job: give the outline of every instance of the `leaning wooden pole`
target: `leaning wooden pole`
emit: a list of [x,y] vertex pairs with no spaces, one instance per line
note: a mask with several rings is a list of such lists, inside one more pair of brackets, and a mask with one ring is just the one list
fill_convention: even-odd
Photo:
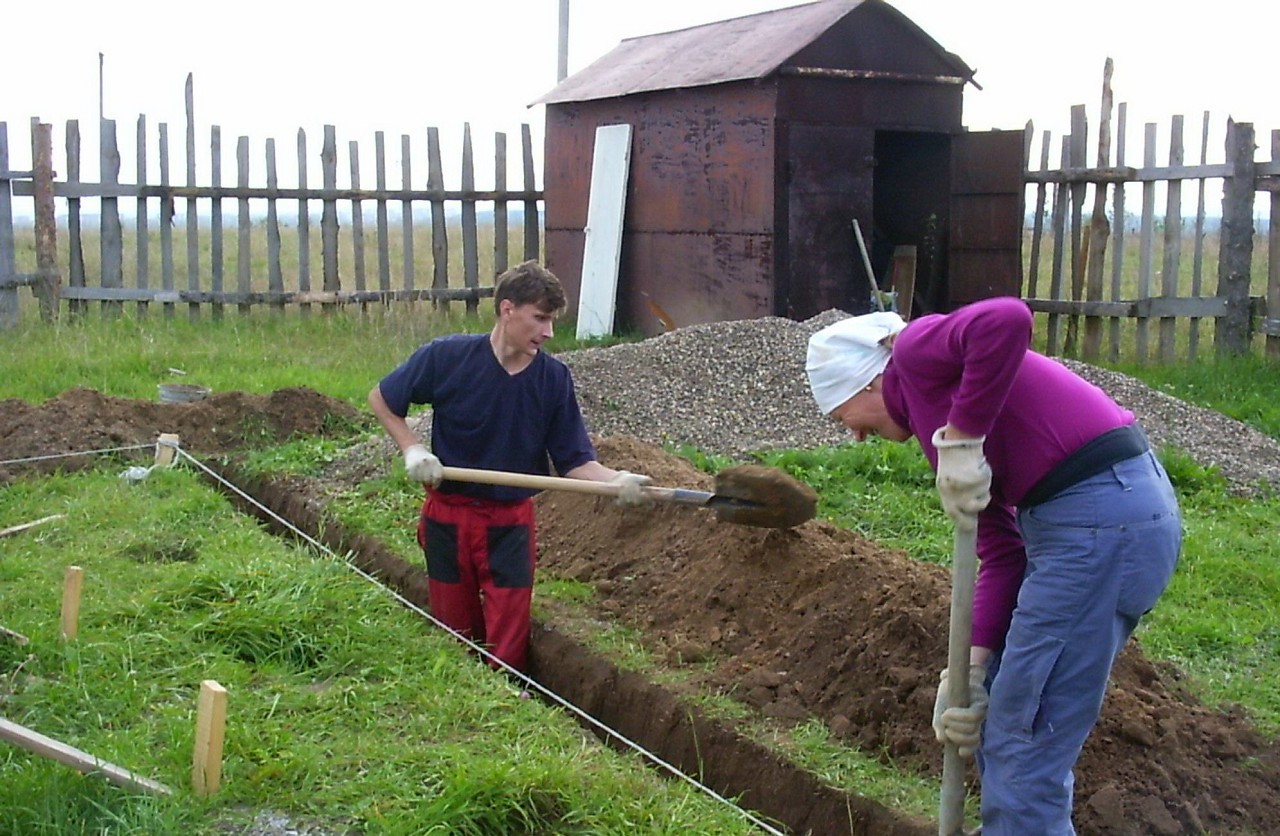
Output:
[[59,307],[61,281],[57,263],[56,218],[54,195],[52,149],[52,126],[47,123],[34,123],[33,128],[33,177],[35,208],[35,241],[37,265],[39,280],[34,288],[39,301],[39,307],[42,318],[48,322],[57,318]]
[[173,793],[169,787],[97,758],[87,753],[0,717],[0,738],[39,755],[52,759],[86,774],[100,774],[116,785],[159,795],[169,795]]
[[1215,324],[1214,348],[1218,355],[1247,353],[1251,331],[1249,288],[1254,231],[1253,222],[1253,205],[1255,197],[1254,128],[1250,123],[1233,122],[1228,123],[1226,156],[1230,174],[1224,179],[1217,295],[1225,299],[1226,313]]

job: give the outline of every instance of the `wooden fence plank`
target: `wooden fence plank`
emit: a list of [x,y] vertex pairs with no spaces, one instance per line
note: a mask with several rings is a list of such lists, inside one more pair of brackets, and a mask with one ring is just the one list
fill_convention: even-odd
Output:
[[[327,198],[322,201],[322,213],[321,226],[323,287],[326,292],[335,292],[340,290],[340,282],[338,258],[338,230],[337,199]],[[337,182],[337,151],[336,128],[332,125],[325,125],[323,129],[323,137],[321,158],[322,172],[322,182],[326,190],[336,190]]]
[[[403,286],[405,290],[413,290],[415,285],[413,226],[413,201],[403,200],[401,208],[402,260]],[[408,189],[412,187],[411,164],[411,147],[410,138],[407,134],[401,136],[401,171],[402,187]]]
[[[540,222],[536,199],[530,197],[525,200],[524,215],[524,251],[522,260],[539,260],[540,243],[539,238]],[[532,195],[536,190],[533,148],[530,127],[526,123],[522,128],[522,140],[524,171],[524,185],[526,194]]]
[[[189,197],[186,201],[186,239],[188,290],[193,291],[200,291],[200,239],[198,206],[196,197]],[[193,75],[188,73],[185,85],[186,141],[186,185],[193,188],[196,184],[196,138],[194,110]],[[191,304],[188,310],[190,321],[198,321],[200,314],[199,305]]]
[[17,261],[13,222],[7,122],[0,121],[0,328],[8,328],[16,326],[19,320],[19,303],[16,283]]
[[[68,286],[83,287],[86,283],[86,279],[81,220],[81,200],[69,198],[67,202],[68,248]],[[81,172],[81,139],[78,120],[68,120],[65,139],[67,159],[67,182],[79,182]],[[83,302],[70,302],[68,311],[73,315],[82,315],[86,309]]]
[[[379,286],[382,291],[389,292],[391,288],[390,283],[389,227],[387,200],[381,196],[376,199],[376,214],[379,276]],[[384,133],[378,130],[375,134],[375,143],[376,187],[379,194],[384,194],[386,187],[386,166]]]
[[[1201,296],[1203,288],[1203,273],[1206,208],[1206,178],[1198,178],[1197,207],[1194,224],[1193,258],[1191,292],[1191,296]],[[1197,360],[1199,341],[1199,318],[1191,318],[1188,327],[1188,336],[1187,359],[1193,361]],[[1206,164],[1210,122],[1210,112],[1206,110],[1203,115],[1200,162],[1202,166]]]
[[[1169,180],[1166,185],[1166,210],[1164,218],[1164,240],[1162,266],[1161,294],[1166,297],[1177,297],[1180,268],[1180,257],[1182,232],[1181,197],[1182,180]],[[1176,320],[1172,317],[1162,317],[1159,324],[1160,363],[1173,364],[1176,353]],[[1184,158],[1183,135],[1183,116],[1175,115],[1171,122],[1169,164],[1180,166]]]
[[[1033,218],[1029,262],[1029,274],[1027,286],[1027,295],[1034,299],[1038,296],[1038,285],[1041,249],[1044,230],[1044,218],[1046,206],[1047,183],[1041,182],[1036,185],[1036,206]],[[1041,170],[1048,170],[1051,141],[1051,133],[1046,130],[1042,135],[1040,166]]]
[[[310,244],[310,227],[309,202],[305,191],[298,196],[297,219],[298,264],[298,289],[304,293],[311,291],[310,272],[311,257]],[[308,179],[307,146],[305,131],[300,128],[297,135],[297,150],[298,182],[300,189],[305,190]],[[302,305],[301,314],[304,318],[310,314],[310,305]]]
[[[141,289],[149,288],[150,249],[148,207],[146,197],[138,195],[135,200],[135,270],[134,285]],[[136,124],[136,182],[145,182],[148,164],[146,120],[145,115],[140,114]],[[145,315],[147,308],[146,303],[139,303],[137,310],[140,316]]]
[[[352,198],[351,203],[351,220],[354,276],[356,292],[366,291],[366,273],[363,216],[363,202],[358,198]],[[350,179],[352,188],[358,190],[360,186],[359,151],[358,143],[354,140],[349,142]]]
[[[474,199],[463,202],[461,219],[462,223],[463,269],[464,287],[478,287],[478,251],[476,203]],[[464,123],[462,167],[462,186],[464,190],[475,190],[475,175],[472,143],[469,123]],[[467,303],[467,313],[473,315],[478,311],[474,300]]]
[[[1266,294],[1267,308],[1267,316],[1264,322],[1266,356],[1280,358],[1280,191],[1273,190],[1270,195],[1270,207],[1268,241],[1268,282]],[[1280,161],[1280,130],[1273,130],[1271,134],[1271,157],[1273,161]]]
[[[174,290],[174,267],[173,258],[172,227],[174,216],[174,204],[172,194],[161,195],[159,220],[161,245],[161,287],[168,292]],[[159,155],[160,181],[162,188],[167,187],[170,182],[168,127],[167,123],[159,123]],[[164,310],[165,316],[172,316],[174,312],[172,304],[166,304]]]
[[[268,290],[273,293],[282,293],[284,289],[282,257],[281,252],[282,246],[277,200],[271,197],[267,202],[267,217],[266,221]],[[266,174],[268,189],[275,189],[278,185],[277,156],[274,138],[267,138],[265,147],[266,157]],[[283,304],[276,306],[276,314],[284,314]]]
[[[1143,183],[1142,200],[1142,213],[1139,246],[1139,260],[1138,295],[1141,299],[1151,297],[1154,275],[1154,258],[1153,254],[1155,197],[1155,182],[1148,181]],[[1149,323],[1144,319],[1140,319],[1136,326],[1136,358],[1141,364],[1149,359]],[[1156,123],[1146,123],[1144,138],[1144,162],[1148,165],[1154,164],[1156,152]]]
[[48,323],[56,319],[59,311],[59,295],[61,284],[58,268],[56,246],[56,213],[52,184],[54,171],[52,161],[52,126],[46,123],[38,123],[33,128],[33,178],[35,189],[35,242],[38,277],[35,288],[42,317]]
[[[509,265],[508,234],[508,205],[506,200],[496,200],[493,207],[494,261],[494,276],[499,275],[505,271]],[[494,187],[496,192],[505,192],[507,184],[507,135],[499,131],[495,136],[495,174]]]
[[1251,327],[1251,310],[1249,296],[1249,270],[1252,257],[1254,232],[1252,211],[1255,196],[1254,129],[1252,124],[1228,122],[1226,157],[1234,175],[1225,179],[1221,228],[1218,295],[1227,299],[1228,315],[1215,323],[1215,350],[1220,354],[1244,354],[1248,350]]
[[[1121,300],[1123,293],[1124,246],[1126,238],[1125,193],[1127,184],[1117,181],[1113,194],[1113,206],[1112,215],[1113,221],[1111,279],[1111,290],[1109,298],[1113,301]],[[1116,149],[1116,166],[1123,166],[1125,161],[1127,125],[1127,103],[1119,103],[1117,110]],[[1109,320],[1109,358],[1113,363],[1119,359],[1121,352],[1121,321],[1119,317],[1114,317]]]
[[[1085,260],[1083,210],[1088,186],[1084,181],[1070,184],[1071,211],[1070,222],[1070,252],[1071,298],[1077,301],[1084,299]],[[1087,165],[1087,120],[1084,105],[1076,105],[1071,108],[1071,122],[1072,130],[1069,143],[1071,165],[1081,167]],[[1079,318],[1072,314],[1068,319],[1064,352],[1074,354],[1079,343]]]
[[[1064,183],[1054,183],[1053,242],[1050,288],[1050,300],[1059,300],[1064,299],[1063,276],[1064,252],[1066,248],[1066,218],[1069,207],[1068,186]],[[1048,321],[1047,349],[1050,354],[1057,354],[1060,348],[1060,331],[1061,325],[1059,315],[1051,312]],[[1069,137],[1063,137],[1061,152],[1061,166],[1066,167],[1070,160]]]
[[[437,199],[430,202],[433,273],[432,287],[437,288],[448,287],[448,234],[444,201]],[[428,190],[443,185],[444,180],[438,128],[428,128]],[[437,303],[437,308],[447,310],[447,301],[442,300]]]
[[[215,294],[224,292],[225,266],[222,197],[216,196],[211,199],[210,218],[210,226],[211,289]],[[220,127],[214,124],[211,128],[210,142],[211,146],[211,185],[216,189],[221,188],[221,172],[222,160]],[[212,309],[212,315],[215,320],[221,320],[224,312],[222,304],[215,304]]]
[[[241,197],[238,202],[237,241],[237,285],[239,293],[244,297],[251,291],[251,221],[249,199]],[[249,138],[241,135],[237,140],[236,154],[237,164],[237,183],[243,187],[247,185],[249,177]],[[250,315],[251,309],[247,303],[240,303],[238,312],[243,316]]]
[[[123,287],[123,237],[118,205],[119,198],[107,197],[100,201],[100,252],[101,286],[106,287]],[[121,160],[118,148],[115,120],[103,119],[100,123],[100,167],[103,181],[112,184],[118,183],[121,166]],[[111,306],[111,313],[119,313],[119,306]]]
[[[1089,300],[1098,301],[1103,299],[1105,256],[1110,230],[1106,215],[1107,183],[1097,183],[1093,185],[1094,199],[1091,217],[1089,223],[1089,244],[1086,262],[1086,295]],[[1113,67],[1112,59],[1105,60],[1098,135],[1097,166],[1104,167],[1110,166],[1111,132],[1111,120],[1113,101],[1111,82]],[[1096,361],[1101,354],[1102,322],[1099,317],[1086,317],[1083,356],[1087,360]]]
[[[63,288],[67,298],[97,301],[185,303],[254,305],[309,304],[313,303],[332,304],[404,301],[411,302],[444,299],[459,301],[491,297],[493,293],[493,286],[474,288],[454,288],[356,292],[352,291],[327,292],[323,291],[287,291],[277,294],[269,291],[225,292],[218,294],[208,291],[164,290],[152,289],[87,287],[83,288]],[[1208,297],[1213,302],[1217,297]]]

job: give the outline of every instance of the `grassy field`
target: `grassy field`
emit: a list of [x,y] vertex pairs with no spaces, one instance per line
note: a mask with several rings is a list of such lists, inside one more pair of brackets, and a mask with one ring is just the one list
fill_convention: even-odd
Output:
[[[0,570],[0,623],[32,637],[26,648],[0,641],[0,714],[177,788],[174,800],[117,791],[11,747],[0,748],[0,833],[200,833],[255,808],[281,809],[303,819],[351,822],[376,833],[751,833],[735,811],[598,745],[564,714],[526,700],[332,557],[281,543],[235,513],[190,470],[178,467],[132,487],[118,478],[118,462],[97,471],[18,482],[0,491],[0,528],[62,511],[67,520],[4,542]],[[440,316],[424,307],[338,315],[230,317],[220,324],[154,316],[44,327],[31,322],[7,334],[1,396],[38,403],[73,386],[89,386],[110,395],[155,400],[157,383],[179,380],[255,393],[303,384],[361,407],[371,384],[421,342],[441,331],[486,330],[489,321]],[[1221,479],[1171,450],[1162,452],[1178,486],[1187,522],[1186,554],[1170,590],[1140,632],[1148,654],[1178,663],[1210,703],[1239,703],[1272,735],[1280,729],[1280,629],[1280,548],[1273,534],[1280,498],[1230,498]],[[949,553],[949,527],[931,500],[932,477],[915,447],[873,443],[826,451],[783,451],[766,456],[819,489],[822,515],[921,558]],[[1254,358],[1177,367],[1128,369],[1165,391],[1228,413],[1280,439],[1280,364]],[[776,742],[833,781],[926,816],[935,812],[936,784],[886,770],[872,758],[826,743],[822,728],[805,728]],[[196,688],[212,677],[232,692],[224,790],[207,801],[188,791]],[[419,495],[400,479],[376,486],[385,503],[348,502],[335,509],[345,524],[375,533],[415,560],[404,514]],[[56,633],[62,574],[69,561],[86,569],[86,602],[78,641],[63,644]],[[255,466],[276,472],[312,471],[338,451],[335,442],[303,441],[258,453]],[[612,652],[624,658],[634,637],[613,637]],[[682,451],[709,469],[724,463],[694,451]],[[588,591],[539,587],[568,601]],[[577,343],[562,334],[552,350],[571,351]]]

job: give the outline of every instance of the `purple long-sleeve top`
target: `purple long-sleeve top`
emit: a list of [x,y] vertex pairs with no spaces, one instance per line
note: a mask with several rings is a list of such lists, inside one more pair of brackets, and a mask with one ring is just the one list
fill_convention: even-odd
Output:
[[885,404],[892,418],[915,435],[932,467],[937,468],[937,452],[930,440],[935,430],[946,424],[971,435],[985,435],[984,453],[992,472],[991,504],[979,515],[977,551],[980,561],[973,608],[973,645],[998,650],[1009,626],[1026,565],[1026,554],[1016,521],[1016,506],[1038,480],[1082,445],[1109,430],[1132,423],[1135,418],[1101,390],[1060,364],[1030,349],[1033,321],[1029,308],[1018,298],[996,298],[969,304],[948,315],[928,315],[910,321],[897,338],[882,383]]

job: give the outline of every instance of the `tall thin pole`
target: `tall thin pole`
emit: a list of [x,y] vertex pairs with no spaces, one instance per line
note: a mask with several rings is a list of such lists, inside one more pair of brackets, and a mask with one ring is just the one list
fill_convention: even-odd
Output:
[[569,0],[559,0],[559,29],[558,52],[557,83],[564,80],[568,74],[568,44],[569,22]]
[[100,120],[104,118],[104,53],[99,52],[99,114]]

